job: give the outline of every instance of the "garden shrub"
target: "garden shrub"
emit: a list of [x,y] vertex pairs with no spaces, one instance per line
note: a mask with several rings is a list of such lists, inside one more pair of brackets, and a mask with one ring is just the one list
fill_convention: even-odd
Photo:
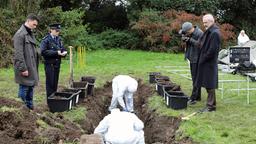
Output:
[[[177,32],[181,29],[181,25],[185,22],[188,21],[202,29],[204,32],[204,28],[202,22],[202,16],[197,16],[193,14],[190,14],[184,11],[180,11],[170,10],[162,12],[151,10],[147,10],[142,12],[138,21],[132,23],[132,29],[140,36],[142,45],[142,49],[146,50],[161,51],[172,51],[176,52],[183,51],[182,41],[180,40],[180,36]],[[234,42],[235,38],[234,27],[229,24],[217,24],[220,28],[222,36],[222,48],[226,48],[229,44]]]
[[100,40],[101,40],[104,47],[107,48],[120,48],[133,49],[135,48],[137,43],[138,43],[138,39],[135,35],[130,32],[126,31],[121,31],[110,29],[105,31],[100,34],[99,35]]

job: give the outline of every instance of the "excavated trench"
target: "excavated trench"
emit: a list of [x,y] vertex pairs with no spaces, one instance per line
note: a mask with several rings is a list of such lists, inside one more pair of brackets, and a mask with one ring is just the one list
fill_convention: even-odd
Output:
[[[145,136],[145,142],[148,144],[158,143],[169,144],[183,143],[186,144],[192,143],[192,140],[188,138],[185,138],[179,141],[176,141],[175,138],[176,131],[180,125],[181,119],[176,117],[172,117],[160,116],[154,111],[156,110],[151,110],[148,106],[148,99],[152,96],[154,92],[154,88],[148,85],[142,83],[141,79],[139,82],[138,90],[134,96],[135,111],[138,117],[143,121],[145,126],[144,130]],[[82,129],[86,129],[89,134],[93,133],[94,129],[103,118],[109,113],[107,110],[111,100],[112,94],[111,83],[107,82],[103,87],[104,88],[95,89],[95,93],[93,97],[89,97],[81,104],[86,107],[88,112],[87,115],[87,119],[81,123]]]
[[[8,111],[0,110],[0,144],[18,144],[22,143],[27,144],[51,144],[55,143],[62,144],[61,141],[79,143],[79,138],[84,134],[90,135],[101,120],[109,113],[107,109],[111,101],[112,93],[111,82],[107,82],[102,88],[95,88],[93,96],[89,96],[79,103],[79,107],[85,107],[87,111],[86,118],[82,121],[80,121],[78,125],[64,118],[63,113],[55,114],[49,113],[47,107],[44,105],[37,106],[38,108],[32,112],[28,110],[19,102],[0,97],[0,102],[1,110],[4,107],[10,107],[16,110],[6,110]],[[190,144],[194,142],[189,138],[185,138],[179,141],[175,140],[176,131],[180,125],[181,119],[176,117],[171,117],[159,116],[155,111],[150,109],[148,105],[148,99],[154,94],[154,88],[139,81],[139,85],[138,90],[134,96],[135,111],[138,117],[143,121],[145,126],[144,131],[146,144]]]

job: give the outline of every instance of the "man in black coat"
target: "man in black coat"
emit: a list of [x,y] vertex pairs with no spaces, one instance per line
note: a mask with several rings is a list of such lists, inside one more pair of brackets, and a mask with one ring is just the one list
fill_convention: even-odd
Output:
[[203,24],[206,30],[200,40],[200,53],[198,61],[198,65],[196,79],[195,85],[198,87],[202,87],[206,88],[208,94],[207,103],[205,108],[200,111],[204,112],[208,112],[215,111],[216,109],[216,100],[215,89],[218,88],[218,73],[217,62],[218,54],[221,44],[221,39],[220,32],[219,28],[215,25],[214,17],[210,14],[207,14],[203,16]]
[[192,105],[201,100],[201,87],[196,87],[195,85],[196,71],[198,58],[200,53],[199,44],[199,40],[200,38],[203,34],[202,30],[198,27],[197,26],[193,26],[192,23],[188,22],[186,22],[182,24],[182,28],[179,32],[182,36],[182,38],[181,38],[186,44],[185,58],[189,61],[190,65],[190,69],[192,80],[193,87],[191,96],[189,101],[187,103]]

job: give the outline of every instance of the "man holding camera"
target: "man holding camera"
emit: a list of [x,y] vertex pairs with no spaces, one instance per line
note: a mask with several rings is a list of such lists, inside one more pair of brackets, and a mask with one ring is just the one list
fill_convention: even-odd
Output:
[[195,84],[196,75],[197,67],[197,63],[200,52],[199,45],[199,39],[203,34],[202,30],[198,27],[197,26],[193,26],[192,23],[188,22],[185,22],[184,24],[183,22],[182,29],[178,32],[183,36],[181,37],[182,41],[186,42],[186,46],[185,57],[190,63],[190,68],[193,85],[193,88],[191,96],[189,101],[187,103],[191,105],[196,104],[196,102],[201,100],[201,87],[196,87]]

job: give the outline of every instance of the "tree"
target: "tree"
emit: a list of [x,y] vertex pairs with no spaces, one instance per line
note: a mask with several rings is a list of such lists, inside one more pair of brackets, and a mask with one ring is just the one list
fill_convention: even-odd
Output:
[[251,39],[256,39],[256,31],[255,27],[256,17],[256,1],[254,0],[221,0],[220,5],[220,17],[222,21],[230,23],[236,26],[240,32],[241,29],[245,29],[249,35]]
[[93,32],[101,32],[105,30],[110,28],[115,29],[121,30],[127,28],[129,22],[127,16],[126,10],[124,6],[122,5],[116,5],[116,1],[106,0],[102,1],[98,0],[94,0],[89,4],[89,8],[90,9],[86,10],[85,21],[85,23],[89,23],[89,26]]

